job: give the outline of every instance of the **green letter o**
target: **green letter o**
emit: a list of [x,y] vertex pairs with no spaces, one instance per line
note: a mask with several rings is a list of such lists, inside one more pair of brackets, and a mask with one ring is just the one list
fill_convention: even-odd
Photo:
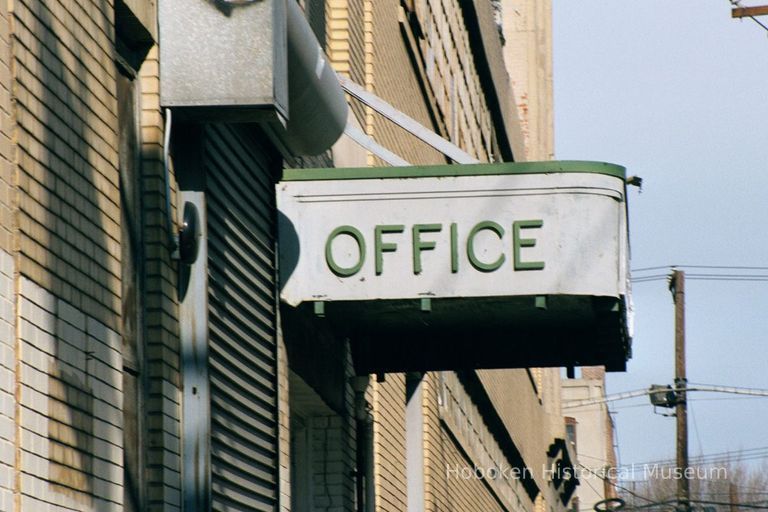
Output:
[[[325,250],[325,256],[326,262],[330,270],[336,275],[340,277],[349,277],[354,275],[360,271],[365,261],[366,245],[362,233],[354,227],[348,225],[340,226],[333,230],[326,241]],[[341,234],[351,236],[357,243],[359,251],[359,258],[357,264],[351,267],[345,268],[338,265],[333,258],[332,245],[335,238]]]

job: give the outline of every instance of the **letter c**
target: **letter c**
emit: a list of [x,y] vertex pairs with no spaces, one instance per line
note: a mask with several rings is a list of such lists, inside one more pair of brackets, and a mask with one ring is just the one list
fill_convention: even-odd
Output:
[[468,235],[466,248],[469,261],[474,268],[482,272],[493,272],[502,266],[506,258],[502,252],[496,261],[489,263],[482,262],[477,257],[474,250],[474,239],[477,233],[482,230],[488,230],[493,231],[501,240],[504,235],[504,230],[502,226],[495,222],[491,221],[483,221],[474,226]]

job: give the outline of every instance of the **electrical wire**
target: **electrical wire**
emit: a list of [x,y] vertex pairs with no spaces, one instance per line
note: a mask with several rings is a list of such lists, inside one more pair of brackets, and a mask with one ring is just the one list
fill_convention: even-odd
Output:
[[590,468],[580,463],[578,463],[579,466],[588,472],[596,476],[602,480],[607,482],[615,487],[624,491],[635,497],[654,504],[654,500],[641,495],[629,489],[618,484],[607,477],[596,472]]
[[[594,398],[562,401],[562,409],[569,409],[612,402],[615,401],[642,397],[666,391],[662,389],[655,389],[652,387],[618,393]],[[740,395],[746,395],[762,397],[768,397],[768,389],[738,387],[730,386],[719,386],[704,384],[698,384],[688,383],[685,389],[686,392],[720,393]],[[675,391],[670,386],[669,391]]]
[[613,434],[613,439],[614,447],[616,451],[616,464],[619,465],[622,459],[621,455],[619,437],[617,422],[614,420],[613,415],[617,413],[613,412],[610,406],[608,406],[608,417],[612,428]]
[[606,460],[606,459],[582,453],[578,453],[578,458],[586,458],[591,459],[597,462],[599,462],[604,464],[608,464],[610,462]]
[[[736,452],[730,451],[713,453],[691,458],[691,463],[697,463],[708,462],[712,460],[717,461],[724,461],[733,460],[734,456],[742,457],[754,457],[759,455],[763,457],[768,457],[768,446],[759,447],[742,450]],[[622,466],[623,467],[628,467],[644,465],[652,465],[675,464],[675,459],[657,459],[659,460],[644,461]]]
[[762,510],[768,510],[768,505],[760,503],[735,503],[715,501],[703,500],[695,500],[691,499],[690,502],[693,503],[708,505],[733,506],[741,508],[746,508]]
[[673,269],[682,269],[686,268],[703,269],[732,270],[757,270],[768,271],[768,266],[751,266],[729,265],[680,265],[670,264],[670,265],[632,269],[632,272],[640,272],[652,270]]
[[[768,505],[760,503],[736,503],[702,500],[689,499],[689,503],[705,505],[718,505],[731,507],[732,506],[743,508],[762,510],[768,510]],[[622,510],[634,510],[651,508],[656,506],[673,505],[677,503],[677,499],[669,499],[664,501],[654,502],[649,504],[630,507],[626,507]]]
[[[699,271],[686,274],[686,280],[713,281],[730,281],[759,282],[768,281],[768,266],[722,265],[668,265],[666,266],[657,266],[632,269],[633,276],[630,280],[634,283],[640,283],[670,279],[668,274],[659,274],[658,270],[690,269]],[[654,272],[649,275],[648,272]]]
[[[699,466],[713,466],[717,464],[728,464],[738,462],[745,462],[768,459],[768,453],[763,453],[761,454],[753,454],[748,456],[738,457],[730,456],[732,457],[724,457],[720,459],[712,459],[692,461],[689,463]],[[645,466],[671,467],[676,465],[675,461],[670,460],[670,461],[661,462],[657,464],[646,464],[642,466]],[[641,464],[635,464],[636,467]]]
[[699,456],[703,456],[704,452],[702,445],[701,437],[699,431],[697,423],[692,405],[689,402],[687,409],[691,416],[694,429],[694,433],[695,433],[699,451]]
[[614,411],[618,411],[628,409],[639,408],[643,407],[644,408],[649,406],[650,404],[643,402],[644,403],[635,404],[631,405],[617,406],[613,408]]
[[[580,482],[582,481],[586,482],[589,487],[595,492],[595,494],[599,496],[602,495],[602,492],[595,488],[588,478],[584,478],[579,480]],[[587,468],[591,473],[595,474],[597,474],[592,471]],[[580,464],[578,464],[584,468],[586,468],[587,467]]]
[[740,396],[738,397],[720,397],[698,398],[690,398],[686,401],[691,402],[719,401],[727,400],[729,401],[742,400],[749,400],[762,399],[767,398],[762,396]]

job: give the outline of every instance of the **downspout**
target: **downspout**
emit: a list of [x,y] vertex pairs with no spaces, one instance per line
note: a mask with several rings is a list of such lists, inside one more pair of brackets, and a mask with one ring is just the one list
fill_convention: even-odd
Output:
[[171,258],[175,260],[179,259],[178,244],[179,237],[174,227],[174,222],[172,217],[171,204],[170,163],[170,156],[169,158],[171,136],[172,116],[170,108],[165,108],[165,120],[163,150],[163,161],[165,188],[166,218],[166,227],[168,239],[168,245]]

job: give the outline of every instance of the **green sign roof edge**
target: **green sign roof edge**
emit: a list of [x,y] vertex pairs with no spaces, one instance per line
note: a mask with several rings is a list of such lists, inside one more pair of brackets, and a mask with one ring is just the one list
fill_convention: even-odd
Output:
[[335,168],[312,168],[284,169],[282,181],[358,180],[365,179],[448,177],[471,176],[539,174],[568,173],[588,173],[605,175],[626,180],[626,168],[616,164],[592,161],[554,161],[496,163],[427,165],[429,166],[391,167]]

